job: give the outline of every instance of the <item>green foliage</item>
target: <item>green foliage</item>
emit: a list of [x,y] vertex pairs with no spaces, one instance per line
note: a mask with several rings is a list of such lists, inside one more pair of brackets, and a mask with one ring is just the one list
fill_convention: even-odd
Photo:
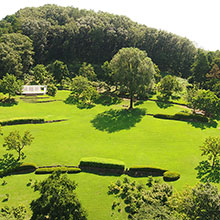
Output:
[[54,84],[51,84],[47,85],[47,93],[49,96],[53,96],[53,98],[56,94],[57,92],[57,88]]
[[91,157],[87,157],[89,158],[82,158],[80,161],[79,167],[82,169],[85,167],[98,168],[114,169],[118,169],[122,171],[123,172],[125,168],[125,166],[124,162],[117,160],[105,158]]
[[208,156],[208,159],[212,165],[212,169],[215,169],[216,163],[216,161],[220,159],[220,138],[218,137],[210,137],[206,138],[204,143],[203,144],[200,148],[202,152],[201,156],[205,155]]
[[205,81],[206,75],[209,72],[210,68],[208,58],[206,54],[201,50],[198,50],[198,53],[195,59],[195,61],[192,66],[191,70],[192,74],[192,79],[193,81],[201,83]]
[[164,97],[168,98],[172,95],[173,95],[174,92],[178,92],[182,91],[182,88],[180,84],[177,80],[175,76],[168,75],[166,76],[160,80],[160,81],[158,85],[158,90]]
[[52,74],[49,73],[46,68],[43,64],[37,64],[30,72],[30,73],[33,77],[33,81],[29,83],[32,83],[30,84],[40,85],[44,85],[53,84],[54,82],[54,80]]
[[153,63],[149,57],[148,58],[146,52],[142,51],[137,48],[121,48],[118,52],[112,59],[110,63],[110,66],[113,72],[113,78],[116,84],[120,86],[121,90],[122,90],[128,93],[130,100],[130,109],[134,108],[133,107],[133,99],[135,94],[142,95],[146,94],[148,88],[152,85],[155,72]]
[[4,126],[11,125],[26,124],[33,124],[44,123],[45,121],[44,119],[38,118],[40,119],[32,118],[26,118],[22,119],[15,119],[0,121],[0,125]]
[[182,214],[182,218],[187,220],[194,219],[208,220],[213,219],[219,219],[220,213],[220,193],[219,195],[217,186],[214,186],[209,183],[205,183],[207,184],[199,184],[197,185],[193,188],[189,188],[182,193],[176,195],[172,205],[178,212]]
[[0,219],[3,220],[24,220],[26,216],[27,211],[25,207],[21,205],[17,207],[8,207],[8,206],[1,208],[0,213]]
[[135,167],[130,167],[127,172],[129,176],[135,176],[133,177],[142,176],[163,176],[164,172],[168,171],[165,169],[153,167],[147,166],[133,166]]
[[91,106],[98,96],[98,92],[97,91],[92,85],[90,81],[86,78],[81,76],[78,76],[74,78],[72,82],[71,89],[72,93],[71,94],[66,101],[66,103],[70,104],[68,103],[76,104],[80,107],[82,107]]
[[5,75],[6,73],[13,74],[18,77],[22,76],[23,73],[28,73],[28,72],[33,64],[33,59],[32,57],[34,53],[33,51],[33,47],[32,42],[29,37],[26,36],[19,33],[12,33],[10,34],[3,34],[0,38],[0,64],[1,74]]
[[[108,195],[113,195],[117,199],[113,203],[112,210],[120,213],[124,211],[128,213],[128,217],[133,219],[170,219],[168,218],[160,218],[160,214],[163,216],[165,213],[157,213],[157,209],[162,209],[165,205],[167,213],[167,215],[172,215],[172,211],[168,206],[168,200],[171,196],[173,192],[172,187],[164,183],[163,184],[159,183],[154,183],[150,189],[145,185],[141,184],[137,184],[135,181],[131,182],[128,178],[124,178],[123,183],[120,179],[116,183],[112,183],[109,187]],[[158,218],[140,218],[141,212],[145,209],[149,208],[154,210],[154,214],[152,213],[150,214],[158,216]]]
[[168,182],[173,181],[175,181],[179,179],[180,178],[180,174],[179,173],[170,171],[166,171],[165,173],[164,171],[163,177],[164,181]]
[[195,114],[180,112],[181,113],[177,113],[173,115],[163,114],[154,114],[153,117],[158,118],[164,119],[177,120],[190,121],[199,122],[203,122],[207,123],[209,122],[209,118],[207,118],[207,117],[200,114]]
[[35,174],[50,174],[56,171],[60,171],[62,173],[77,173],[81,172],[81,169],[79,168],[67,167],[63,166],[60,166],[56,167],[41,167],[36,169]]
[[69,77],[69,72],[68,68],[66,64],[64,64],[64,62],[57,60],[55,61],[47,67],[48,71],[52,74],[57,83],[60,83],[62,79],[67,78],[65,77]]
[[29,131],[25,131],[23,137],[19,134],[19,132],[15,130],[15,131],[10,132],[8,136],[4,138],[4,142],[3,147],[6,147],[8,151],[9,150],[15,150],[18,154],[17,162],[18,161],[24,157],[24,153],[22,151],[25,146],[30,146],[34,138],[33,137]]
[[196,109],[198,109],[204,111],[206,116],[213,116],[211,117],[218,115],[218,114],[220,107],[219,103],[219,99],[215,94],[215,93],[209,90],[203,90],[201,89],[197,90],[193,88],[192,90],[189,90],[187,100],[187,105],[195,110]]
[[1,81],[0,79],[0,90],[5,94],[9,94],[9,98],[10,100],[11,96],[15,96],[17,92],[18,93],[21,93],[22,89],[22,81],[16,79],[16,76],[7,73],[6,76],[5,75]]
[[92,65],[90,64],[85,63],[87,62],[83,62],[83,63],[79,70],[79,75],[84,77],[91,81],[95,80],[96,78],[96,74]]
[[48,219],[59,220],[83,220],[87,219],[85,210],[82,207],[74,191],[77,185],[74,181],[68,179],[66,175],[61,175],[61,171],[56,171],[46,179],[41,182],[35,183],[34,187],[34,191],[39,191],[40,195],[38,199],[32,201],[30,205],[33,213],[31,220],[44,220]]

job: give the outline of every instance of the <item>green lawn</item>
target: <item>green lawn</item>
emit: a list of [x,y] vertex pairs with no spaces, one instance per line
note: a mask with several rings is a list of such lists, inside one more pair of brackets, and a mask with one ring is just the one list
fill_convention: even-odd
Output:
[[[173,114],[186,109],[176,105],[172,105],[167,108],[161,108],[153,101],[147,101],[137,106],[136,112],[127,114],[124,106],[128,105],[128,101],[124,101],[120,104],[108,106],[98,105],[90,109],[80,109],[73,105],[66,104],[62,101],[68,96],[69,92],[60,90],[55,98],[51,98],[59,101],[44,103],[28,103],[19,99],[19,104],[11,107],[0,107],[0,119],[25,118],[44,118],[49,120],[60,119],[68,119],[67,121],[55,123],[30,125],[25,125],[7,126],[3,127],[4,136],[14,129],[21,131],[30,130],[35,138],[33,144],[24,150],[26,157],[25,162],[31,162],[35,163],[39,166],[46,165],[78,165],[81,157],[105,157],[124,161],[127,167],[135,165],[147,165],[159,167],[179,172],[182,176],[177,182],[171,183],[177,190],[181,190],[185,185],[193,185],[197,182],[195,168],[201,160],[199,147],[207,136],[217,136],[220,132],[218,127],[202,128],[197,124],[193,124],[185,122],[157,119],[147,114],[164,113]],[[78,184],[77,194],[88,214],[90,220],[106,220],[111,219],[111,211],[112,197],[107,195],[108,185],[118,179],[124,177],[105,176],[83,173],[69,175],[70,178],[75,180]],[[32,174],[8,176],[4,179],[9,183],[5,186],[0,186],[0,198],[1,206],[6,205],[17,205],[22,203],[28,206],[31,200],[38,196],[31,188],[26,186],[29,179],[44,179],[48,175],[36,175]],[[10,193],[9,202],[2,202],[6,193]],[[0,157],[6,152],[1,146],[0,150]],[[145,181],[145,178],[133,178],[138,181]],[[2,146],[3,138],[0,136],[0,145]],[[146,114],[143,115],[144,110]]]

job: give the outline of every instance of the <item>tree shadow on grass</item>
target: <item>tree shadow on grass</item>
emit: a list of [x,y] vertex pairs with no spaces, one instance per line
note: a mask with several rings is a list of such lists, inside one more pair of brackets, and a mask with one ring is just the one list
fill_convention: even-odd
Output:
[[217,128],[218,123],[214,120],[210,120],[209,122],[198,122],[188,121],[187,123],[192,125],[192,126],[196,128],[201,128],[199,129],[203,130],[207,128]]
[[198,171],[197,174],[197,178],[200,179],[201,182],[207,182],[220,183],[220,164],[218,160],[216,163],[217,164],[213,170],[210,164],[206,159],[205,161],[201,161],[197,167],[194,169]]
[[17,101],[13,98],[8,99],[10,98],[2,98],[4,99],[0,99],[0,106],[3,107],[11,107],[18,104],[18,101]]
[[2,158],[0,158],[0,176],[4,176],[7,175],[12,172],[15,168],[21,164],[20,162],[15,159],[13,154],[7,154],[9,153],[5,154],[4,154]]
[[116,132],[125,129],[130,129],[130,128],[135,126],[136,124],[137,123],[141,121],[142,117],[146,114],[146,110],[137,108],[132,110],[124,109],[118,109],[120,110],[115,109],[111,109],[102,113],[98,114],[93,120],[91,120],[92,125],[97,129],[101,131],[106,131],[109,133]]

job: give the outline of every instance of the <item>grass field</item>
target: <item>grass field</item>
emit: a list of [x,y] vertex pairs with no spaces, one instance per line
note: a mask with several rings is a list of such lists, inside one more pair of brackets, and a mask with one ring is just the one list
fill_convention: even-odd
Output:
[[[136,106],[134,113],[129,113],[124,109],[129,102],[125,100],[119,104],[108,106],[99,104],[90,109],[80,109],[73,105],[66,104],[62,101],[68,97],[69,91],[59,91],[54,102],[36,103],[25,102],[24,100],[19,100],[19,104],[11,107],[0,107],[0,120],[16,118],[44,118],[48,120],[63,119],[68,119],[67,121],[55,123],[28,125],[5,126],[3,129],[4,135],[15,129],[21,131],[29,130],[35,138],[33,144],[24,150],[26,157],[25,162],[33,162],[39,166],[48,165],[78,165],[81,157],[104,157],[124,161],[127,167],[135,165],[147,165],[159,167],[178,172],[182,175],[179,181],[171,183],[178,191],[189,185],[194,185],[197,181],[195,168],[201,160],[199,147],[203,142],[206,137],[219,135],[220,132],[218,127],[202,127],[199,123],[195,124],[184,122],[159,119],[154,118],[147,114],[164,113],[173,114],[185,110],[184,108],[178,105],[162,106],[153,101],[146,101]],[[68,175],[78,183],[77,194],[82,203],[83,207],[88,211],[88,216],[90,220],[106,220],[111,219],[111,206],[113,198],[107,195],[108,185],[118,179],[124,177],[106,176],[84,173]],[[26,186],[30,178],[40,180],[46,178],[48,175],[37,175],[33,174],[8,176],[4,178],[8,184],[4,186],[0,186],[0,206],[23,204],[27,206],[32,200],[38,196],[31,188]],[[3,202],[6,193],[10,194],[8,202]],[[3,146],[0,149],[0,158],[5,152]],[[144,182],[146,178],[132,178],[136,180]],[[4,139],[0,136],[0,145],[1,147]]]

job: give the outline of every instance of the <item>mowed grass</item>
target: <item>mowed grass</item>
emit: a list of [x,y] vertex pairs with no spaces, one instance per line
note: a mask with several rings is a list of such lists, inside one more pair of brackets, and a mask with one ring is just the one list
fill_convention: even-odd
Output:
[[[19,99],[19,104],[11,107],[0,107],[0,120],[4,120],[14,118],[44,118],[48,120],[61,119],[68,119],[67,121],[55,123],[28,125],[4,126],[3,131],[5,136],[11,131],[16,129],[22,132],[29,130],[35,138],[33,144],[24,150],[26,157],[24,162],[33,162],[39,166],[48,165],[78,165],[81,157],[99,157],[110,158],[124,161],[127,167],[137,165],[146,165],[159,167],[178,172],[181,174],[181,178],[177,182],[171,183],[176,190],[182,190],[185,186],[197,183],[195,168],[201,160],[199,147],[203,142],[206,137],[219,135],[219,131],[218,127],[200,128],[199,124],[194,125],[186,122],[157,119],[147,114],[164,113],[173,114],[185,110],[182,106],[172,105],[167,108],[159,108],[157,104],[153,101],[146,101],[136,107],[135,113],[130,113],[126,111],[124,106],[128,105],[127,99],[118,105],[104,106],[99,104],[90,109],[79,109],[75,106],[66,104],[62,101],[68,97],[69,91],[59,91],[55,98],[51,98],[59,101],[44,103],[27,103]],[[108,185],[120,178],[125,177],[105,176],[83,173],[69,175],[69,177],[78,183],[77,194],[83,206],[88,212],[88,216],[90,220],[105,220],[112,219],[111,214],[112,197],[107,195]],[[32,174],[8,176],[4,178],[8,184],[4,186],[0,186],[0,201],[1,206],[8,205],[16,205],[23,204],[28,206],[31,201],[39,195],[30,188],[26,186],[30,178],[34,180],[41,180],[47,177],[47,175],[36,175]],[[8,202],[3,202],[6,193],[10,194]],[[137,181],[145,182],[146,178],[132,178]],[[0,147],[0,157],[5,153],[3,147]],[[2,146],[3,138],[0,136],[0,146]]]

